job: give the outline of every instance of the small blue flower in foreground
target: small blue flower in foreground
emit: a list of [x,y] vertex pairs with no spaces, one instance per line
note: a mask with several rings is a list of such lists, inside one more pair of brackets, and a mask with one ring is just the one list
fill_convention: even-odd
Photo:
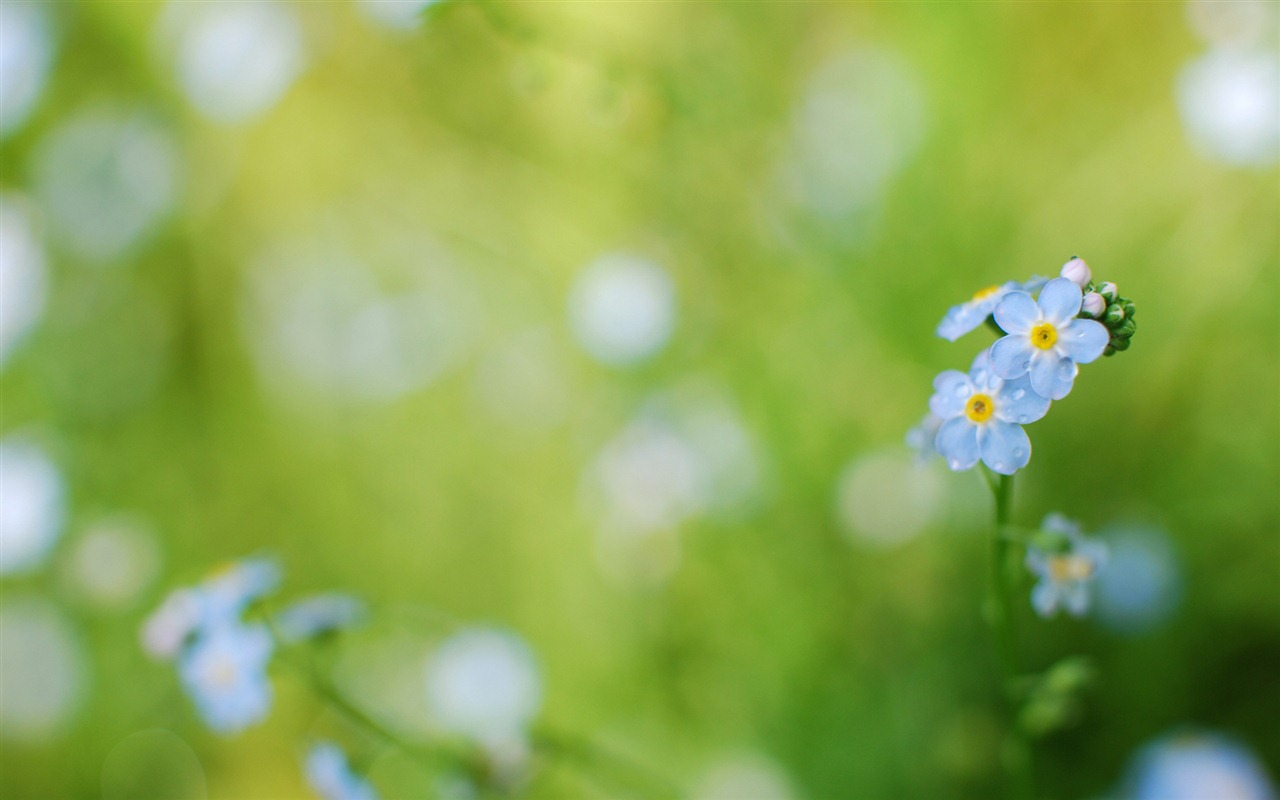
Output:
[[1079,617],[1087,611],[1089,603],[1089,585],[1105,565],[1107,558],[1107,547],[1101,542],[1085,538],[1080,531],[1079,525],[1058,514],[1049,514],[1041,525],[1043,534],[1052,542],[1053,547],[1045,547],[1034,541],[1027,548],[1026,566],[1041,579],[1032,591],[1031,602],[1037,613],[1046,618],[1054,616],[1059,608],[1064,608],[1073,615]]
[[975,293],[971,299],[965,303],[952,307],[938,326],[936,332],[939,337],[953,341],[982,325],[992,314],[1003,297],[1013,291],[1036,291],[1047,282],[1046,278],[1037,276],[1023,283],[1010,281],[1002,285],[993,285]]
[[1135,759],[1127,777],[1125,796],[1141,800],[1276,800],[1277,793],[1262,764],[1246,747],[1223,736],[1205,733],[1183,732],[1164,737],[1144,747]]
[[296,602],[279,613],[276,619],[277,628],[282,639],[288,643],[316,637],[363,623],[366,615],[365,604],[356,598],[340,594],[327,594],[315,596]]
[[1083,298],[1082,289],[1070,279],[1061,277],[1047,282],[1037,302],[1024,292],[1011,292],[1001,299],[994,312],[996,322],[1008,335],[998,340],[991,348],[991,367],[1000,378],[1011,380],[1030,374],[1032,388],[1043,397],[1053,400],[1063,399],[1071,390],[1080,364],[1089,363],[1101,357],[1110,339],[1109,330],[1099,322],[1078,318]]
[[990,370],[987,351],[975,358],[969,375],[953,370],[944,371],[934,381],[935,394],[930,399],[930,411],[943,420],[935,438],[935,448],[952,470],[969,470],[981,460],[998,473],[1010,475],[1030,462],[1031,444],[1021,425],[1041,419],[1047,412],[1051,402],[1032,391],[1027,377],[1009,381],[1001,380]]
[[377,800],[378,795],[368,781],[357,775],[351,770],[346,756],[338,746],[329,742],[319,742],[312,747],[306,758],[304,767],[307,779],[312,787],[323,800]]
[[235,733],[266,718],[271,708],[273,695],[266,671],[273,651],[273,640],[264,626],[228,623],[206,631],[184,651],[179,662],[179,670],[184,685],[210,728],[221,733]]

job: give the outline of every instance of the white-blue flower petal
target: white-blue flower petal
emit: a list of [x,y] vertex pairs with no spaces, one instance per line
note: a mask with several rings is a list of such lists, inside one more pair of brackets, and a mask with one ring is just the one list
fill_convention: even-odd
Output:
[[948,370],[939,374],[934,381],[935,394],[931,397],[929,403],[931,412],[941,418],[946,419],[963,413],[966,401],[973,393],[973,386],[968,376],[956,370]]
[[1078,364],[1090,363],[1102,355],[1110,339],[1110,333],[1104,325],[1093,320],[1075,319],[1058,329],[1059,338],[1056,346],[1058,350]]
[[999,420],[992,420],[985,425],[978,437],[982,461],[995,472],[1005,475],[1011,475],[1028,464],[1031,452],[1031,444],[1027,435],[1020,425]]
[[1031,601],[1034,608],[1041,617],[1048,618],[1053,616],[1057,609],[1059,598],[1057,588],[1053,583],[1046,578],[1040,581],[1032,590]]
[[1011,334],[1026,334],[1041,320],[1041,309],[1028,293],[1013,290],[1004,296],[994,310],[995,320],[1002,330]]
[[1024,333],[1005,336],[995,342],[990,350],[990,363],[992,371],[999,377],[1006,380],[1013,380],[1027,374],[1031,366],[1033,356],[1036,352],[1029,336]]
[[995,398],[995,415],[998,419],[1023,425],[1037,421],[1046,415],[1051,403],[1049,399],[1038,394],[1031,385],[1029,376],[1025,375],[1014,380],[1004,382]]
[[1058,356],[1054,350],[1039,351],[1032,359],[1030,371],[1031,384],[1035,392],[1048,399],[1059,400],[1067,396],[1071,390],[1079,368],[1071,359]]
[[1083,296],[1081,288],[1069,278],[1055,278],[1046,284],[1039,297],[1038,303],[1044,319],[1059,328],[1077,316],[1081,307]]
[[970,469],[977,464],[980,458],[980,452],[978,443],[977,426],[964,416],[955,416],[942,425],[935,440],[935,448],[952,470],[958,471]]

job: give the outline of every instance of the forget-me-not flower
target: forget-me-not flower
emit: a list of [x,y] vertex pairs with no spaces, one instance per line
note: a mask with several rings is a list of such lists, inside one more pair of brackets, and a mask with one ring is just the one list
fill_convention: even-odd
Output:
[[352,771],[345,754],[338,746],[330,742],[319,742],[312,747],[307,755],[304,766],[305,775],[311,786],[323,800],[377,800],[378,795],[369,782]]
[[276,617],[276,627],[282,639],[288,643],[316,637],[362,623],[367,615],[364,603],[354,597],[337,593],[318,595],[299,601],[282,610]]
[[197,588],[201,609],[203,625],[213,626],[238,617],[250,604],[278,588],[282,577],[279,565],[274,559],[260,556],[233,562],[215,571]]
[[985,351],[976,358],[968,375],[956,370],[949,370],[938,375],[934,382],[935,393],[930,400],[930,411],[943,420],[935,438],[935,448],[952,470],[967,470],[982,460],[991,470],[1010,476],[1029,462],[1031,445],[1022,425],[1041,419],[1047,412],[1051,401],[1033,392],[1027,377],[1007,381],[997,377],[990,368],[988,355]]
[[179,670],[182,681],[209,727],[219,733],[234,733],[262,720],[269,714],[274,694],[266,671],[275,645],[271,636],[264,626],[257,624],[226,623],[204,631],[200,637],[184,651],[179,661]]
[[1078,524],[1058,514],[1049,514],[1040,527],[1046,534],[1066,544],[1063,548],[1045,548],[1033,542],[1027,547],[1026,566],[1041,579],[1031,593],[1032,605],[1040,616],[1048,618],[1055,615],[1059,608],[1064,608],[1073,615],[1079,617],[1087,611],[1089,603],[1089,584],[1106,564],[1107,548],[1102,542],[1085,538],[1081,533]]
[[939,337],[954,341],[983,324],[992,314],[1004,296],[1014,291],[1035,291],[1045,285],[1048,279],[1037,276],[1025,282],[1010,281],[1002,285],[992,285],[975,293],[969,301],[952,307],[937,327],[936,332]]
[[1076,318],[1081,308],[1083,293],[1080,287],[1070,279],[1060,277],[1048,282],[1035,302],[1027,292],[1011,291],[1001,299],[994,312],[995,321],[1008,335],[998,340],[991,348],[991,366],[996,375],[1009,381],[1030,374],[1032,388],[1041,396],[1053,400],[1063,399],[1071,390],[1080,364],[1092,362],[1102,355],[1110,339],[1110,333],[1104,325],[1093,320]]
[[1261,761],[1245,745],[1219,734],[1190,731],[1181,731],[1163,737],[1145,746],[1134,759],[1125,783],[1126,796],[1140,800],[1277,800],[1278,794]]
[[935,447],[935,438],[942,424],[943,420],[933,413],[929,411],[917,425],[908,431],[905,438],[906,445],[916,454],[917,463],[924,463],[937,454]]

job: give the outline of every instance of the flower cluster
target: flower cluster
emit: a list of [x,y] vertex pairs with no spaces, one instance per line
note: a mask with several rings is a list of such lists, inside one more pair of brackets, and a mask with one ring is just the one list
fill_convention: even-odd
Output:
[[275,648],[280,645],[318,636],[341,627],[347,627],[362,620],[363,608],[355,599],[337,595],[323,595],[301,601],[283,610],[273,628],[264,620],[249,617],[253,607],[280,587],[281,569],[273,559],[256,557],[233,563],[211,574],[198,585],[175,590],[145,622],[142,631],[143,648],[158,660],[176,660],[180,681],[208,726],[217,733],[233,734],[264,720],[270,712],[274,693],[267,673]]
[[[977,357],[968,375],[951,369],[936,377],[929,415],[911,435],[917,450],[927,450],[926,431],[935,430],[931,444],[953,470],[968,470],[981,461],[998,474],[1011,475],[1029,463],[1031,444],[1022,426],[1043,418],[1052,402],[1066,397],[1072,389],[1080,366],[1127,347],[1135,329],[1133,302],[1119,296],[1113,283],[1102,283],[1095,292],[1091,270],[1083,260],[1073,256],[1063,267],[1059,277],[1050,280],[1034,278],[1024,283],[1011,282],[979,292],[970,301],[951,309],[938,327],[938,335],[951,341],[989,321],[1005,335]],[[1038,299],[1030,293],[1039,289]]]

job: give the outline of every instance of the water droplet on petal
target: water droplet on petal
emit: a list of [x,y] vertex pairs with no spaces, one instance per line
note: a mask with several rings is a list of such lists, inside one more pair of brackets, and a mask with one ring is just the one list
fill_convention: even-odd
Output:
[[1024,458],[1027,454],[1025,449],[1021,447],[1014,447],[1013,453],[1016,459],[1020,460]]
[[1012,397],[1015,401],[1020,400],[1026,395],[1026,391],[1023,389],[1017,389],[1012,393]]
[[1025,414],[1019,414],[1017,417],[1017,421],[1021,424],[1027,424],[1031,421],[1029,415]]

